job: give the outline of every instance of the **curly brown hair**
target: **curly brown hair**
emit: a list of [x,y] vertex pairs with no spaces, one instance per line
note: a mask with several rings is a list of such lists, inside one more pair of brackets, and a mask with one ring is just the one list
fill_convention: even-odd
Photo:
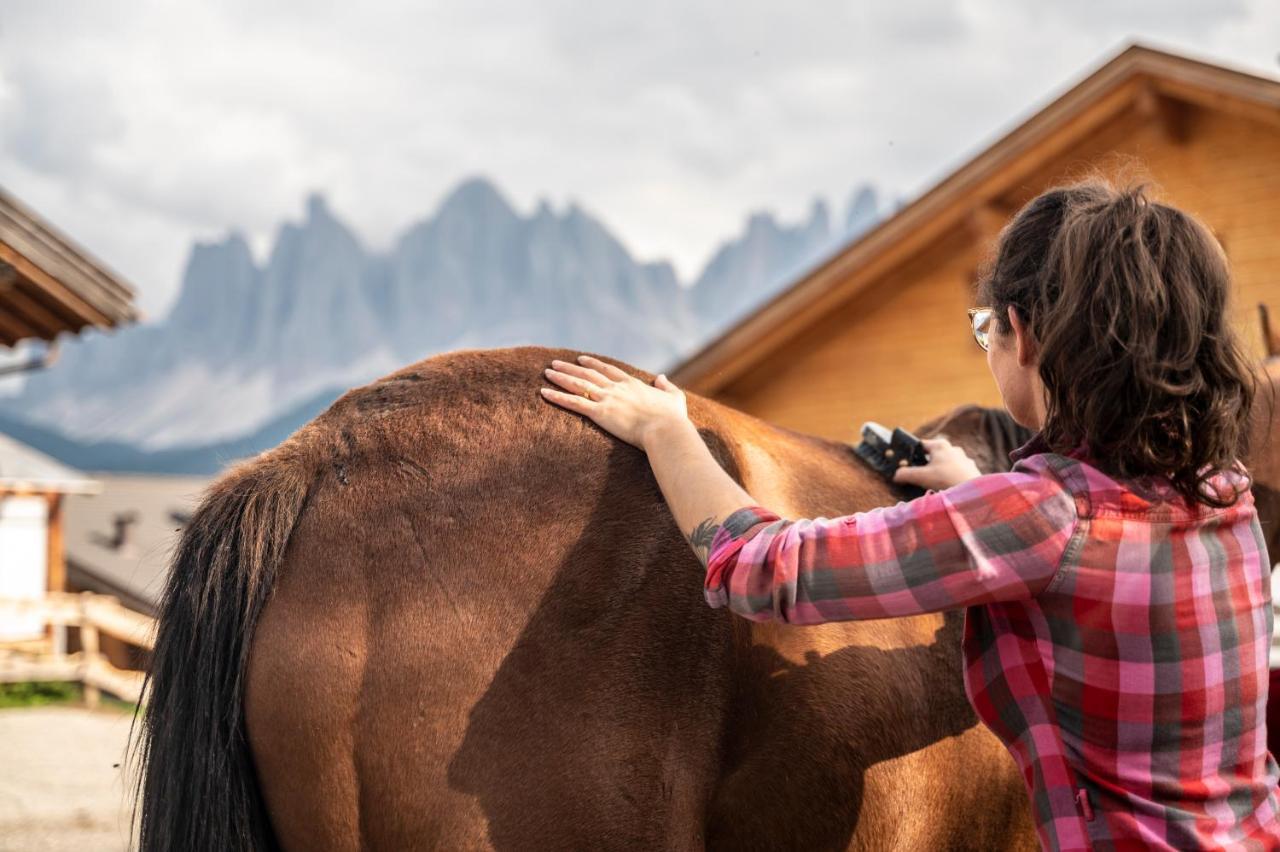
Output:
[[1028,202],[1002,231],[993,261],[979,283],[979,303],[992,306],[998,330],[1008,334],[1007,307],[1014,306],[1040,347],[1038,371],[1046,390],[1046,414],[1041,435],[1055,453],[1084,445],[1103,470],[1119,479],[1165,476],[1187,502],[1217,507],[1233,505],[1243,488],[1225,494],[1204,487],[1208,479],[1247,456],[1250,412],[1256,392],[1256,379],[1227,315],[1231,281],[1226,256],[1209,230],[1188,213],[1149,198],[1144,184],[1117,189],[1103,179],[1052,188]]

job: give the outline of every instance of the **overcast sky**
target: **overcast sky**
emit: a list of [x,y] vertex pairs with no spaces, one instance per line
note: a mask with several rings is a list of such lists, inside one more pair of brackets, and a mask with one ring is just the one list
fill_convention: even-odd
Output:
[[81,0],[0,0],[0,182],[140,288],[142,306],[154,318],[168,309],[192,239],[217,239],[234,227],[247,234],[261,257],[281,221],[300,218],[306,194],[317,189],[372,248],[384,248],[466,176],[485,174],[526,214],[544,196],[558,209],[572,199],[599,217],[642,259],[670,258],[688,279],[751,210],[768,209],[794,221],[820,196],[840,215],[855,184],[870,180],[891,197],[917,194],[1134,39],[1267,74],[1280,74],[1280,4],[1273,0],[1169,0],[776,2],[498,0],[317,2],[228,0],[206,3]]

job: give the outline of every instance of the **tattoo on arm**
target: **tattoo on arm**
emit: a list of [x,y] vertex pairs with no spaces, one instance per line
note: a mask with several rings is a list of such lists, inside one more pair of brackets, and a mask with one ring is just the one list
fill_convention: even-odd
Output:
[[708,517],[697,525],[687,538],[704,568],[706,567],[712,541],[716,532],[720,526],[712,517]]

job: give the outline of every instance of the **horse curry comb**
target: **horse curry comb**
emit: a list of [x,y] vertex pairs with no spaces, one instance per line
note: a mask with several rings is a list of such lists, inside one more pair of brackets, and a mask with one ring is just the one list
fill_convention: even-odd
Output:
[[[928,456],[920,439],[903,429],[897,427],[891,432],[881,424],[869,420],[861,429],[862,441],[853,448],[854,453],[883,478],[892,484],[893,473],[898,467],[922,465],[928,463]],[[922,495],[925,489],[912,485],[896,485],[912,498]]]

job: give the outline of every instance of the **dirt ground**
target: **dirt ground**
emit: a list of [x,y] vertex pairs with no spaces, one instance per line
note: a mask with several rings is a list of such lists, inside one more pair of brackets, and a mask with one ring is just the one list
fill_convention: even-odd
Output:
[[110,852],[129,849],[129,801],[125,797],[123,758],[131,716],[116,709],[87,710],[68,706],[0,710],[0,851],[9,852],[80,852],[87,850]]

